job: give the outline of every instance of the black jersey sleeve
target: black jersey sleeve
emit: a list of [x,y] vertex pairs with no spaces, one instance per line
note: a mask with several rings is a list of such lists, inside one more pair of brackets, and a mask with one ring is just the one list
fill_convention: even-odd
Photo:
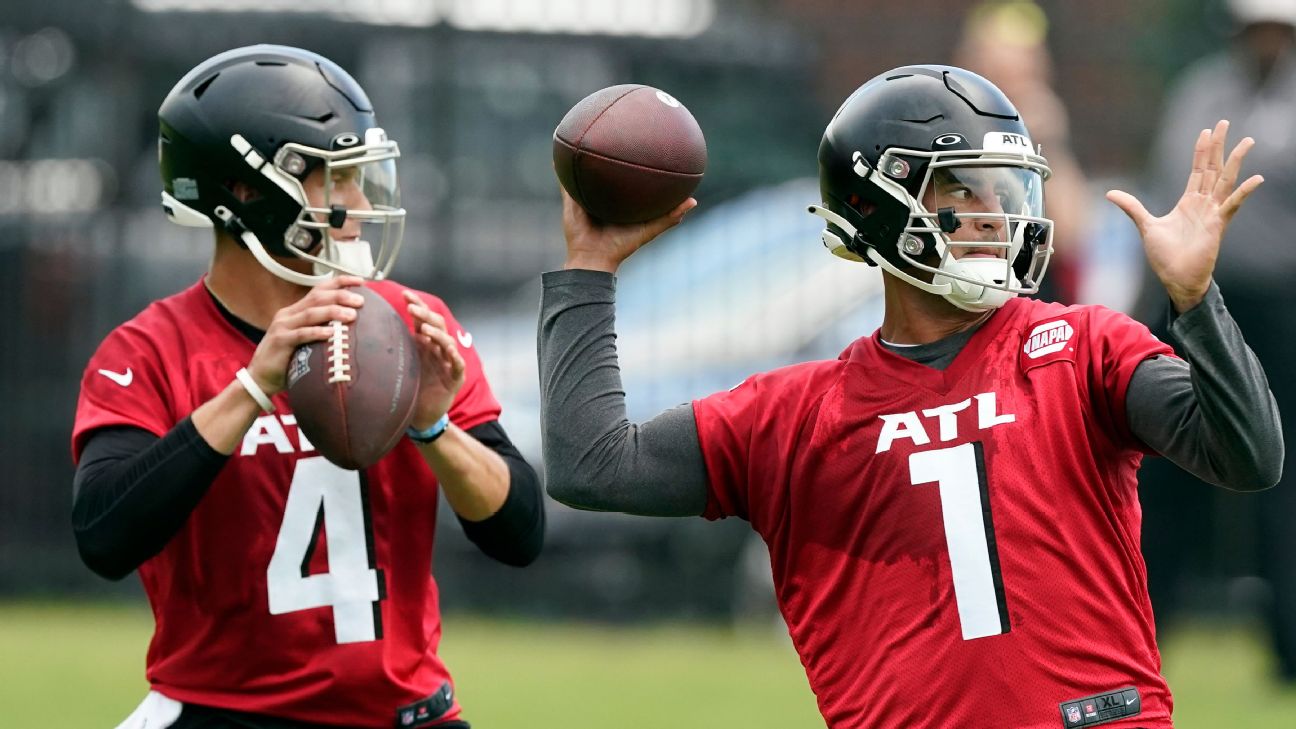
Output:
[[108,427],[93,432],[82,451],[73,484],[72,526],[81,558],[90,569],[109,580],[122,579],[163,548],[197,506],[228,458],[213,449],[199,434],[188,417],[160,438],[145,430],[132,427]]
[[542,549],[545,531],[545,514],[538,474],[523,458],[498,421],[490,421],[470,428],[466,432],[501,456],[508,468],[510,479],[508,494],[504,503],[496,513],[481,521],[471,521],[458,517],[466,536],[485,554],[502,563],[514,566],[524,566],[534,561]]

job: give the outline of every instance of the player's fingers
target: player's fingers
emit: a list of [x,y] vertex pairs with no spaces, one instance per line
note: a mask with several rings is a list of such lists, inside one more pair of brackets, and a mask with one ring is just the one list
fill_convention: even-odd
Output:
[[407,309],[414,320],[414,328],[417,329],[419,321],[423,320],[427,309],[425,303],[413,292],[409,290],[404,290],[402,294],[407,303]]
[[333,327],[326,325],[316,325],[284,331],[283,342],[288,345],[295,347],[312,342],[327,340],[333,335]]
[[429,323],[425,322],[420,324],[419,333],[425,335],[432,339],[436,344],[447,352],[457,352],[454,340],[443,327],[439,328]]
[[438,329],[443,331],[447,331],[447,324],[443,316],[426,308],[417,312],[411,311],[416,320],[415,324],[429,324]]
[[689,197],[678,205],[669,215],[681,221],[686,214],[698,205],[698,201],[694,197]]
[[288,312],[293,313],[320,306],[334,304],[343,305],[353,308],[358,308],[364,304],[364,297],[354,291],[344,288],[326,288],[316,287],[305,296],[284,309]]
[[1246,137],[1237,144],[1231,152],[1220,176],[1213,190],[1213,196],[1217,201],[1222,202],[1233,192],[1240,172],[1243,161],[1250,150],[1254,145],[1254,138]]
[[562,200],[562,217],[564,229],[570,232],[584,229],[592,226],[592,220],[587,213],[572,197],[560,183],[559,187]]
[[409,305],[427,308],[426,304],[418,295],[418,294],[411,290],[406,289],[402,291],[402,295]]
[[357,306],[363,303],[363,297],[352,289],[363,286],[365,280],[355,275],[339,275],[315,286],[295,303],[305,305],[323,303],[327,301],[350,300],[358,301]]
[[450,374],[456,380],[461,380],[466,367],[466,360],[462,355],[460,350],[452,341],[448,346],[448,361],[450,368]]
[[415,337],[419,344],[420,349],[425,357],[431,357],[437,360],[444,360],[446,355],[442,343],[433,336],[434,329],[429,324],[416,324]]
[[403,294],[408,303],[408,307],[412,315],[421,320],[430,322],[443,329],[447,326],[444,317],[430,308],[417,294],[406,289]]
[[1248,196],[1264,182],[1264,178],[1259,175],[1254,175],[1242,183],[1221,205],[1220,213],[1226,222],[1231,219]]
[[418,303],[409,303],[408,308],[417,325],[421,323],[427,323],[431,324],[437,328],[444,330],[448,327],[444,317],[438,313],[433,311],[420,302]]
[[263,386],[269,384],[268,393],[276,392],[283,388],[283,377],[287,363],[296,349],[305,344],[329,339],[332,335],[333,330],[331,326],[318,325],[315,326],[268,331],[253,356],[247,368],[260,375],[254,375]]
[[438,360],[444,372],[454,380],[460,379],[466,367],[466,363],[459,349],[454,342],[453,338],[448,335],[442,336],[428,336],[432,343],[439,351]]
[[448,335],[438,336],[437,331],[424,325],[417,338],[425,357],[432,357],[431,362],[444,376],[453,381],[461,381],[466,365],[465,361],[453,341]]
[[1206,163],[1205,159],[1209,149],[1210,130],[1203,129],[1199,134],[1195,143],[1191,171],[1185,189],[1185,195],[1200,192]]
[[466,362],[457,349],[453,349],[452,354],[450,374],[454,380],[458,381],[463,378],[466,368]]
[[1123,211],[1141,231],[1153,217],[1138,199],[1126,192],[1119,190],[1109,190],[1106,194],[1106,198]]
[[345,323],[353,321],[357,315],[355,308],[340,304],[330,304],[319,306],[315,306],[289,314],[281,319],[277,324],[282,328],[291,330],[307,326],[318,325],[333,321],[339,321]]
[[324,290],[363,286],[365,282],[363,278],[352,275],[338,275],[318,285],[313,289]]
[[652,240],[662,233],[680,223],[687,212],[697,205],[697,201],[690,197],[670,212],[644,224],[644,234],[645,240]]
[[422,300],[416,293],[407,289],[402,291],[402,297],[407,301],[407,308],[413,314],[417,314],[420,309],[426,308],[426,304]]
[[1206,164],[1199,191],[1204,194],[1211,194],[1215,187],[1220,175],[1224,163],[1223,156],[1229,123],[1227,120],[1220,120],[1212,131],[1206,160]]

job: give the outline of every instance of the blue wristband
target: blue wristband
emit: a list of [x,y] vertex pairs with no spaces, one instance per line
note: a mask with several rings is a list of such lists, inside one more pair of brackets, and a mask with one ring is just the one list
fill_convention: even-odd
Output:
[[426,444],[431,443],[440,437],[446,430],[450,424],[450,420],[447,413],[425,430],[416,430],[412,426],[407,428],[406,433],[409,438],[415,442],[421,444]]

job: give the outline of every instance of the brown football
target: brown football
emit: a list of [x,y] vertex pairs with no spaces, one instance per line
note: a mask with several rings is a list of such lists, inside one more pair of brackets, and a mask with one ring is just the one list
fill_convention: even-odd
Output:
[[587,96],[569,111],[553,133],[554,169],[567,192],[593,217],[601,221],[619,224],[645,222],[669,212],[691,195],[701,181],[707,162],[706,144],[701,129],[689,111],[669,94],[649,86],[628,84],[609,87]]
[[351,323],[331,322],[334,332],[330,339],[301,346],[294,353],[287,371],[287,394],[298,426],[320,454],[340,467],[355,470],[371,466],[396,445],[412,419],[420,378],[418,354],[408,327],[396,311],[381,295],[366,287],[355,288],[366,300]]

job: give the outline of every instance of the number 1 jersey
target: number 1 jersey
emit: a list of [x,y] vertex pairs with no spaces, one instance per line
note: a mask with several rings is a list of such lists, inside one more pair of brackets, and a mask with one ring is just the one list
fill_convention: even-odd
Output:
[[1128,430],[1124,407],[1126,387],[1139,362],[1172,351],[1132,319],[1100,307],[1066,307],[1018,297],[993,314],[943,372],[888,352],[876,334],[856,341],[835,361],[807,363],[755,376],[732,390],[694,402],[694,408],[710,484],[706,518],[746,518],[769,546],[777,598],[821,710],[832,729],[894,727],[976,727],[980,729],[1052,729],[1071,726],[1170,727],[1171,697],[1162,677],[1139,542],[1141,518],[1135,475],[1145,449]]
[[[431,575],[438,492],[435,476],[413,444],[404,439],[376,465],[362,471],[345,471],[322,458],[296,426],[285,392],[274,396],[276,411],[259,416],[181,529],[162,551],[138,568],[157,623],[147,658],[147,677],[155,690],[179,701],[279,716],[306,722],[361,727],[393,727],[398,707],[437,695],[447,720],[458,716],[460,707],[449,698],[449,672],[436,654],[441,634],[437,587]],[[185,291],[155,303],[107,336],[85,370],[73,436],[73,454],[78,457],[89,434],[100,427],[133,426],[160,436],[230,384],[236,371],[250,360],[256,346],[224,317],[201,281]],[[438,298],[422,293],[423,301],[445,318],[467,364],[466,380],[449,413],[462,429],[497,419],[500,409],[485,379],[470,338]],[[410,323],[399,284],[369,282]]]

